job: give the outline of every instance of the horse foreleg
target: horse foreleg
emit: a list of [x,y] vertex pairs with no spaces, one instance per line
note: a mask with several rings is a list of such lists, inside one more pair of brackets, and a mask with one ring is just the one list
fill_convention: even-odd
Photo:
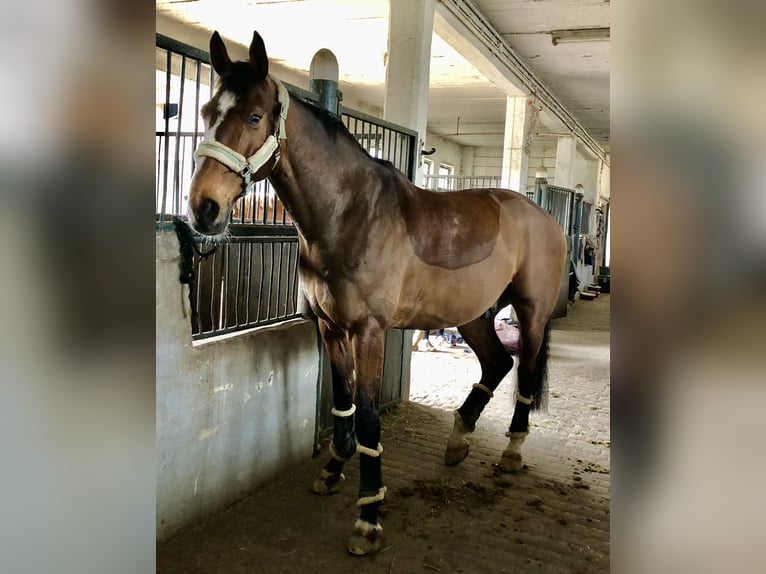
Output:
[[513,366],[513,359],[497,337],[494,325],[494,315],[491,316],[479,318],[458,328],[465,341],[475,352],[482,368],[482,376],[479,383],[474,384],[471,391],[461,407],[454,412],[455,418],[452,431],[448,439],[445,457],[445,465],[452,466],[458,464],[468,456],[469,446],[466,436],[475,430],[476,422],[499,384]]
[[380,424],[378,412],[380,389],[383,367],[384,330],[373,321],[350,335],[358,384],[356,407],[356,433],[358,444],[357,449],[360,455],[360,472],[359,495],[357,505],[360,509],[360,515],[354,525],[353,533],[348,542],[348,551],[353,554],[362,555],[372,554],[380,549],[382,528],[378,521],[378,509],[385,496],[386,488],[383,484],[381,463]]
[[345,477],[342,471],[345,462],[351,459],[356,454],[356,444],[354,422],[356,408],[353,402],[353,363],[348,341],[344,333],[332,329],[325,321],[320,319],[319,324],[320,332],[330,359],[333,385],[333,404],[334,430],[329,449],[331,458],[314,481],[311,488],[313,492],[322,495],[328,495],[336,493]]

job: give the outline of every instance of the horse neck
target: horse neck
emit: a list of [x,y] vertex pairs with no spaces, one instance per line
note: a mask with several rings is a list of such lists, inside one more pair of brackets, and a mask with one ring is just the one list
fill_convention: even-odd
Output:
[[369,181],[363,173],[372,169],[374,164],[357,143],[340,133],[333,139],[320,121],[301,104],[296,105],[292,99],[286,126],[287,135],[286,148],[270,178],[277,194],[287,209],[304,238],[311,241],[327,238],[327,224],[355,206],[361,206],[365,203],[359,201],[359,196],[366,192],[366,186],[352,184],[354,180],[362,178]]

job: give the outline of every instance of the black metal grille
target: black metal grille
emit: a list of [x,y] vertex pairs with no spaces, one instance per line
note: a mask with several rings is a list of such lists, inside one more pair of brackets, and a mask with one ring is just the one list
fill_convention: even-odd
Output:
[[573,204],[574,194],[573,190],[556,186],[548,185],[546,195],[546,205],[544,207],[560,224],[567,234],[571,234],[570,227],[571,229],[573,214]]
[[283,230],[265,226],[248,228],[244,226],[238,229],[232,228],[233,238],[221,246],[210,256],[196,261],[196,279],[192,294],[192,303],[197,310],[197,318],[191,329],[195,338],[202,339],[280,322],[297,316],[298,274],[298,242],[296,234],[285,234]]
[[501,186],[501,176],[465,176],[443,175],[426,175],[424,178],[424,188],[435,191],[455,191],[469,189],[475,189],[498,188]]

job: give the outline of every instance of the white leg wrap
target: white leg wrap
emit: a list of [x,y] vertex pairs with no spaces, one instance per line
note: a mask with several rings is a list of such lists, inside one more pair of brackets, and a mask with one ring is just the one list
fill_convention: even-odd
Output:
[[523,467],[522,463],[521,446],[529,432],[509,432],[506,433],[510,440],[508,445],[502,454],[500,462],[500,468],[505,471],[512,472],[519,472]]
[[382,444],[378,443],[377,450],[373,449],[363,446],[357,442],[357,452],[360,454],[364,454],[371,457],[375,457],[375,458],[379,457],[383,450]]
[[369,504],[374,502],[378,502],[384,500],[387,490],[387,486],[382,486],[376,495],[359,498],[357,502],[357,506],[361,506]]
[[452,431],[448,439],[448,448],[456,448],[468,444],[464,436],[470,432],[466,428],[457,409],[454,413],[454,422]]
[[331,413],[335,416],[342,417],[347,417],[351,416],[355,413],[356,409],[356,405],[352,404],[351,408],[345,411],[339,411],[334,408],[331,409]]
[[505,432],[505,436],[509,437],[509,443],[503,453],[503,457],[507,457],[517,455],[520,457],[521,447],[525,439],[529,433],[528,432],[509,432]]
[[531,405],[533,401],[533,398],[531,397],[527,399],[528,398],[524,398],[517,390],[515,397],[517,401],[522,403],[523,404],[527,405]]
[[351,457],[342,457],[338,454],[336,453],[333,442],[331,441],[328,448],[330,456],[334,459],[339,461],[342,462],[346,462],[350,460],[353,458],[353,454]]
[[[338,474],[332,473],[323,468],[320,472],[320,478],[324,479],[329,478],[335,476]],[[339,475],[341,480],[345,480],[345,475],[341,472]]]
[[455,422],[453,428],[453,432],[457,431],[463,434],[466,434],[470,432],[466,427],[461,416],[457,410],[454,410],[454,416]]
[[364,536],[366,536],[370,533],[374,531],[381,532],[383,527],[379,524],[372,524],[366,521],[361,519],[357,519],[354,525],[354,531],[359,533]]
[[494,395],[493,392],[489,388],[484,385],[480,383],[476,383],[472,385],[474,389],[476,389],[481,390],[488,394],[491,399]]

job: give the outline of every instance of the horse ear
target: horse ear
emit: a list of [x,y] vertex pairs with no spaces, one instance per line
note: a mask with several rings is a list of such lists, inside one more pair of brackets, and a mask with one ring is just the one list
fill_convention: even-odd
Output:
[[215,31],[212,36],[210,42],[210,52],[212,65],[214,70],[219,76],[223,76],[228,71],[232,64],[232,62],[228,55],[225,45],[221,37],[217,31]]
[[264,41],[257,31],[254,31],[253,38],[249,50],[249,56],[250,62],[259,77],[263,78],[268,75],[268,58],[266,52]]

